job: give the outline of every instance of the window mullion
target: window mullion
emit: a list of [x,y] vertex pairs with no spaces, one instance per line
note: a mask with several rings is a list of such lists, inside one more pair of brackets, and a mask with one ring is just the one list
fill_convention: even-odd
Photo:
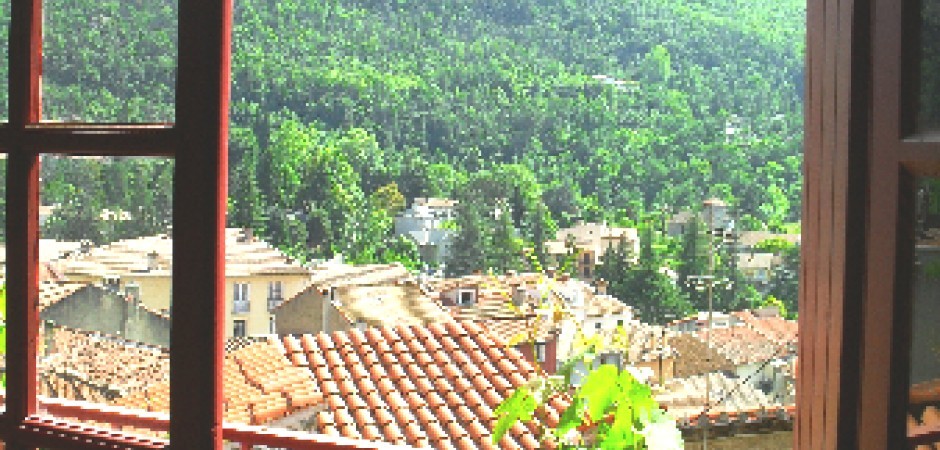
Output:
[[232,0],[181,0],[179,10],[179,63],[176,99],[176,128],[180,142],[175,150],[173,276],[170,390],[170,434],[173,448],[222,449],[222,373],[225,306],[224,265],[225,217],[227,201],[227,150]]
[[[22,132],[28,124],[38,121],[40,113],[41,42],[42,28],[41,0],[14,0],[11,4],[11,23],[9,41],[9,105],[10,109],[7,142],[9,152],[7,178],[7,348],[6,416],[10,430],[14,430],[36,409],[36,340],[38,324],[38,217],[39,195],[39,158],[35,148],[27,148],[21,138]],[[18,450],[31,448],[8,434],[2,437],[7,441],[7,448]]]

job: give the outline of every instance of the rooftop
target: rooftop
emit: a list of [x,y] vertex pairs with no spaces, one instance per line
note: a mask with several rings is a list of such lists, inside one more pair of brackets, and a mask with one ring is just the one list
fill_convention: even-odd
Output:
[[[99,247],[92,248],[85,252],[76,252],[54,262],[60,272],[68,276],[102,277],[108,275],[121,275],[130,274],[160,276],[169,276],[172,265],[172,236],[165,234],[118,241]],[[292,274],[303,275],[308,274],[309,270],[266,243],[254,237],[250,230],[229,228],[226,232],[226,277],[268,274]]]
[[340,301],[336,307],[350,323],[361,321],[371,326],[400,324],[404,325],[425,324],[452,320],[451,316],[434,300],[428,296],[414,283],[387,285],[348,285],[337,288],[336,297]]

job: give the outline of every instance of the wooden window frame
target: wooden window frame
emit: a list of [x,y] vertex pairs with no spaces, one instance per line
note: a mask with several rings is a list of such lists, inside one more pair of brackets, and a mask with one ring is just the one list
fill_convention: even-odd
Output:
[[61,429],[52,434],[36,424],[36,344],[38,324],[38,254],[39,158],[41,153],[171,157],[175,159],[173,220],[174,230],[173,298],[171,334],[173,341],[186,344],[171,346],[170,432],[173,448],[222,449],[222,372],[224,327],[224,258],[227,173],[227,152],[232,0],[179,0],[178,69],[175,124],[51,124],[41,122],[42,0],[12,0],[9,44],[9,122],[0,129],[0,146],[7,154],[7,265],[8,333],[6,410],[0,419],[0,437],[11,450],[33,449],[40,445],[67,448],[93,447],[105,440],[81,430]]
[[[940,172],[935,143],[905,139],[902,81],[911,72],[897,69],[910,64],[901,30],[907,13],[896,0],[809,0],[807,12],[807,75],[805,128],[803,257],[800,296],[800,359],[795,444],[804,449],[881,448],[904,445],[904,410],[907,367],[904,328],[906,277],[903,264],[910,251],[909,217],[913,175]],[[175,124],[125,125],[54,125],[40,123],[41,35],[41,0],[12,0],[9,52],[9,123],[0,129],[0,145],[7,153],[8,389],[0,436],[11,450],[37,447],[41,432],[27,426],[36,406],[36,330],[38,326],[38,238],[39,154],[45,152],[80,154],[169,156],[175,158],[174,199],[174,251],[188,256],[174,260],[173,316],[172,339],[188,344],[171,347],[171,432],[174,448],[221,449],[221,374],[224,309],[224,230],[232,0],[179,0],[179,61]],[[73,447],[64,440],[48,446]]]

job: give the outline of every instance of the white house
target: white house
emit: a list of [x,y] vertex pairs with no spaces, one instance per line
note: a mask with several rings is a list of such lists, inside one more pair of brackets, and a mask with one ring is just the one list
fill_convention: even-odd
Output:
[[406,236],[415,242],[424,261],[435,267],[442,265],[449,255],[449,250],[455,231],[447,225],[453,222],[455,214],[454,209],[458,201],[453,200],[436,198],[416,198],[411,207],[399,214],[394,220],[395,234]]

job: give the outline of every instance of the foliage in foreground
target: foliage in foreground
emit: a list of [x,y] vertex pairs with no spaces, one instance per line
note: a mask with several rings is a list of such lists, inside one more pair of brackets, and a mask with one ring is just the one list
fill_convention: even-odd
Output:
[[[535,363],[537,375],[529,384],[519,387],[496,408],[497,421],[491,438],[496,444],[517,421],[527,422],[533,419],[541,406],[544,412],[550,398],[557,394],[570,394],[572,402],[561,415],[556,427],[540,426],[537,438],[543,443],[552,442],[562,449],[596,448],[601,449],[683,449],[683,440],[675,422],[654,400],[650,386],[644,382],[644,376],[630,366],[622,370],[607,363],[593,368],[595,356],[600,353],[614,351],[625,352],[629,346],[628,335],[622,325],[611,336],[605,336],[599,333],[588,337],[578,332],[573,340],[572,355],[559,369],[556,376],[548,376],[542,367]],[[531,344],[533,356],[536,334],[544,320],[556,325],[572,316],[565,306],[542,296],[534,306],[516,306],[511,302],[506,305],[516,313],[522,315],[539,311],[548,314],[538,315],[527,323],[527,329],[509,341],[509,346],[525,343]],[[576,372],[592,366],[578,386],[573,386],[572,377]],[[550,288],[555,281],[543,278],[539,284]],[[545,425],[545,417],[540,417],[540,422]]]

